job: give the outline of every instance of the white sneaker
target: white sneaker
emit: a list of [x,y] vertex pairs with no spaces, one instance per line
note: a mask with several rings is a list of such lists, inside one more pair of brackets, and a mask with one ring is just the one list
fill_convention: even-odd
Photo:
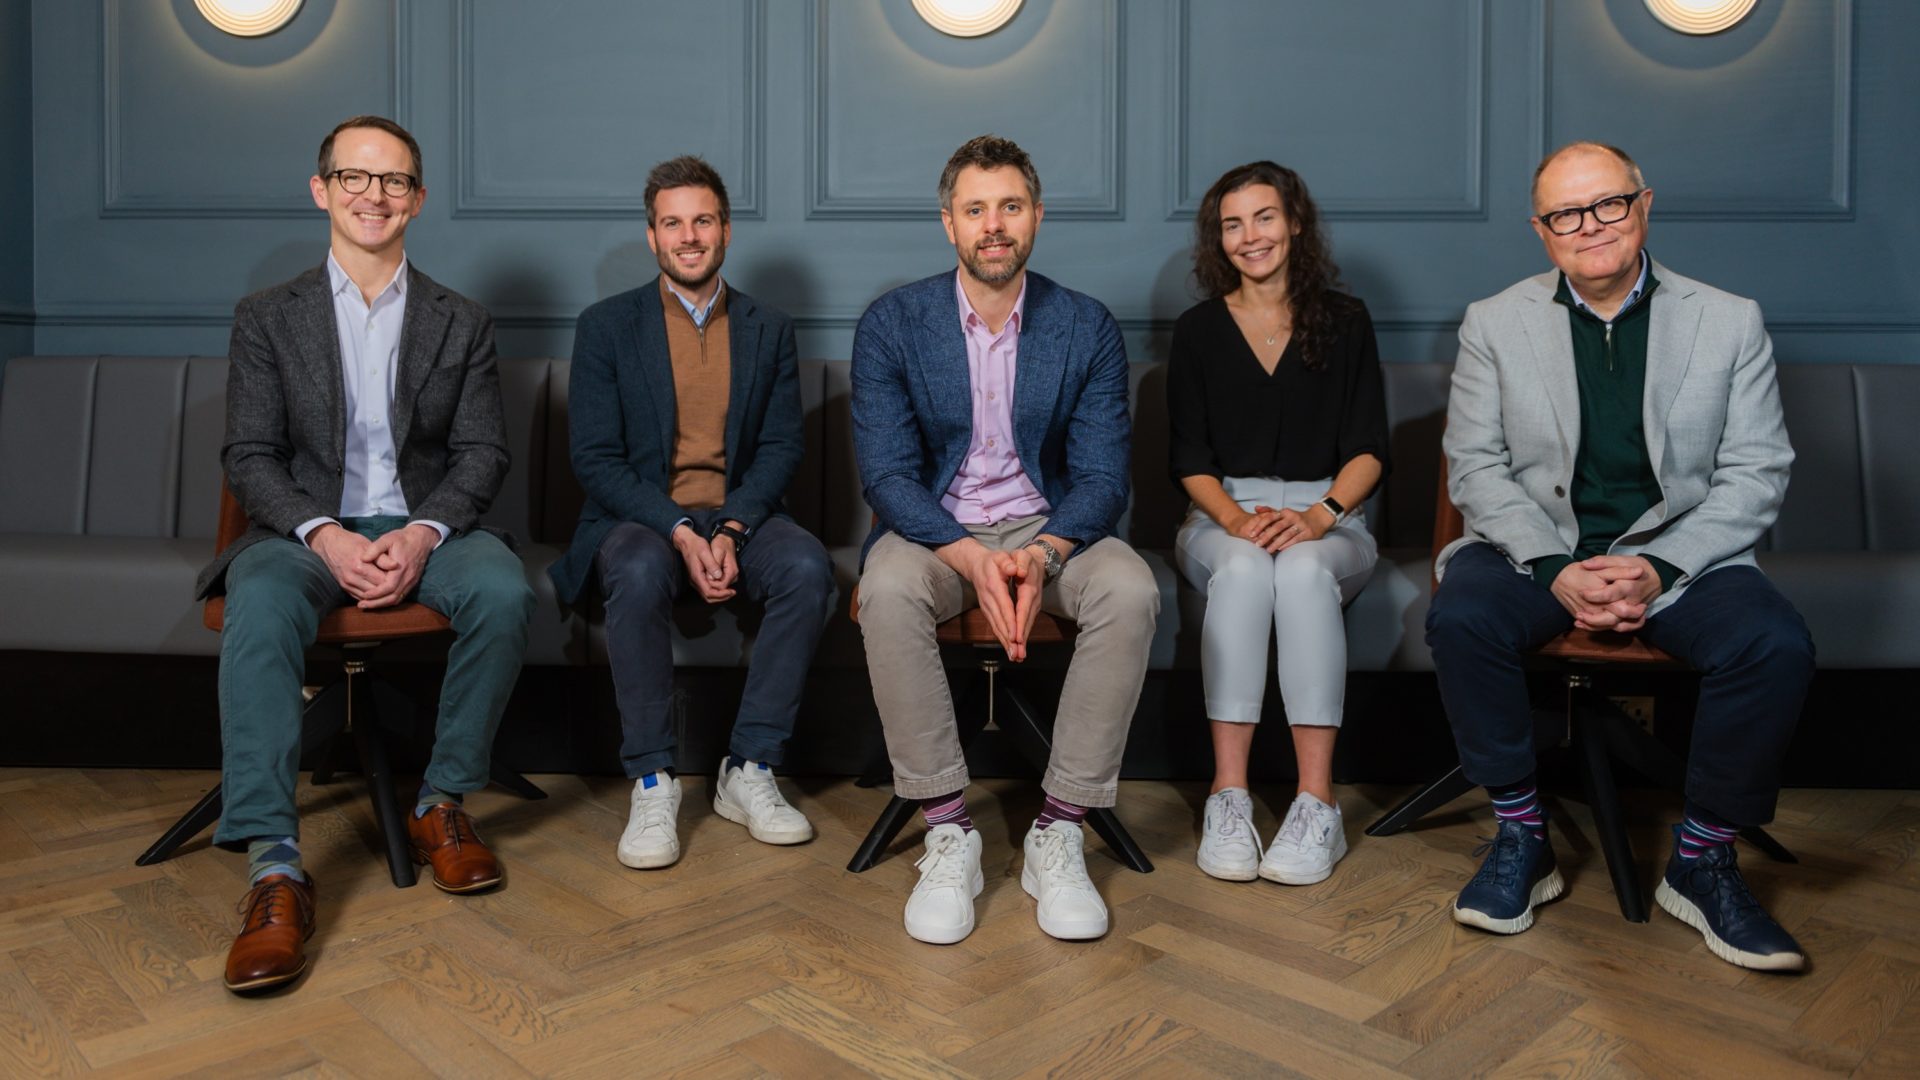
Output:
[[618,845],[617,854],[620,863],[632,868],[645,869],[670,866],[679,859],[681,851],[677,833],[677,816],[681,800],[681,787],[677,778],[660,771],[636,780],[631,797],[629,821]]
[[723,758],[715,787],[714,810],[720,817],[746,826],[753,838],[767,844],[780,845],[798,844],[812,839],[815,832],[807,817],[784,800],[768,765],[748,760],[743,767],[729,769]]
[[981,867],[982,838],[978,832],[966,830],[952,823],[932,826],[925,840],[925,852],[915,865],[922,873],[906,904],[904,919],[906,932],[915,939],[932,944],[951,944],[962,941],[975,927],[974,899],[982,892],[984,884]]
[[1209,796],[1205,804],[1203,830],[1196,860],[1200,870],[1218,879],[1233,881],[1251,881],[1257,877],[1262,854],[1261,844],[1252,822],[1252,805],[1248,791],[1243,788],[1227,788]]
[[1285,884],[1304,885],[1318,883],[1330,876],[1333,865],[1348,852],[1341,811],[1304,792],[1296,796],[1275,839],[1267,848],[1258,870],[1261,878]]
[[1055,821],[1044,829],[1030,829],[1023,844],[1025,858],[1021,878],[1022,888],[1037,901],[1036,913],[1040,928],[1052,937],[1067,940],[1098,939],[1108,931],[1108,910],[1086,874],[1083,849],[1084,841],[1080,824],[1069,821]]

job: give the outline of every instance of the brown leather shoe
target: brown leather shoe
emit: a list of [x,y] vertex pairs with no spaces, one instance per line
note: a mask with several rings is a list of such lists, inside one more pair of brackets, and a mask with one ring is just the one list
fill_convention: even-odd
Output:
[[285,874],[268,875],[254,885],[240,904],[244,922],[230,949],[225,968],[224,985],[231,991],[252,991],[275,987],[295,980],[305,969],[304,943],[314,932],[314,885]]
[[413,857],[416,863],[431,866],[433,882],[441,890],[453,893],[468,893],[488,888],[501,883],[503,872],[497,859],[475,832],[471,818],[460,805],[449,802],[435,805],[419,818],[409,815],[407,823]]

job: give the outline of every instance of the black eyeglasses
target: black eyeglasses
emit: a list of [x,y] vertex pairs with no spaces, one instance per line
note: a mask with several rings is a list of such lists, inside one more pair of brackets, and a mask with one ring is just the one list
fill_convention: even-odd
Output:
[[418,183],[417,178],[407,173],[399,172],[376,174],[361,169],[338,169],[326,175],[328,179],[336,180],[345,191],[352,194],[365,193],[374,180],[378,179],[385,194],[394,198],[403,198],[410,194]]
[[1610,224],[1622,220],[1627,216],[1634,201],[1649,190],[1644,188],[1630,193],[1607,197],[1585,207],[1568,208],[1537,216],[1549,231],[1556,235],[1569,235],[1579,231],[1587,214],[1591,213],[1599,224]]

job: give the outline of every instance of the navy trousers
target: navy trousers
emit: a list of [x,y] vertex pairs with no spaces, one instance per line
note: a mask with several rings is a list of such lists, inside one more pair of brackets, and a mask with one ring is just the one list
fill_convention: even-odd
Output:
[[[1773,820],[1782,761],[1796,726],[1814,666],[1814,648],[1802,617],[1758,569],[1728,566],[1691,582],[1679,599],[1649,619],[1639,636],[1702,674],[1686,780],[1686,797],[1738,826],[1761,825]],[[1550,591],[1514,569],[1507,559],[1487,543],[1463,546],[1450,560],[1427,615],[1426,634],[1465,776],[1478,785],[1499,786],[1523,779],[1535,770],[1533,728],[1522,655],[1572,628],[1572,618]]]
[[[838,598],[831,567],[821,541],[788,518],[774,515],[757,527],[740,557],[734,604],[744,600],[764,607],[739,712],[730,738],[730,753],[743,759],[781,765],[819,638]],[[677,748],[670,707],[673,670],[671,623],[673,601],[692,590],[683,559],[670,541],[652,528],[625,522],[607,533],[595,557],[604,600],[608,654],[622,726],[621,758],[626,776],[636,778],[674,765]],[[719,515],[719,510],[694,511],[692,526],[704,536]]]

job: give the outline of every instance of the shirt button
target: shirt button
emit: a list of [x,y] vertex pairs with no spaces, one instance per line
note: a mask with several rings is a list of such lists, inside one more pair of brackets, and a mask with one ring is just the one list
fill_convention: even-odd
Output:
[[1554,489],[1554,495],[1557,497],[1564,497],[1565,495],[1564,487],[1556,485]]
[[990,401],[995,400],[996,395],[993,391],[989,390],[986,395],[987,399]]
[[996,446],[996,440],[990,436],[986,441],[986,445],[991,448]]

